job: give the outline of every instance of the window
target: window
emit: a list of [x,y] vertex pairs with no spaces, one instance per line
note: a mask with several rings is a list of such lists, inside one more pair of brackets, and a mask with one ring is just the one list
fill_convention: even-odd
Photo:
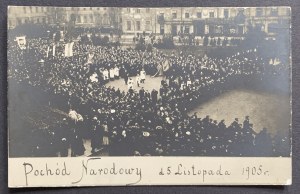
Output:
[[84,19],[84,23],[87,23],[87,16],[85,14]]
[[38,14],[39,10],[38,7],[36,7],[36,11]]
[[26,15],[26,7],[23,7],[23,10]]
[[127,12],[130,13],[130,8],[127,8]]
[[140,21],[136,21],[136,30],[139,31],[141,30],[141,22]]
[[224,9],[224,18],[228,19],[229,17],[229,10],[228,9]]
[[160,13],[157,18],[158,22],[159,24],[160,22],[160,24],[164,22],[164,13]]
[[150,21],[146,21],[146,27],[145,25],[146,31],[150,31],[151,23]]
[[150,8],[146,8],[146,13],[150,13]]
[[202,18],[202,12],[197,12],[196,16],[197,14],[197,18]]
[[40,18],[37,18],[37,23],[40,23]]
[[271,8],[270,15],[273,16],[278,16],[278,8]]
[[81,17],[79,16],[77,16],[77,22],[80,23],[81,23]]
[[172,18],[175,19],[177,18],[177,13],[175,12],[172,13]]
[[131,21],[127,21],[127,30],[130,31],[131,31]]
[[136,13],[140,13],[140,9],[138,7],[136,10]]
[[291,14],[291,9],[290,8],[286,8],[286,16],[290,16]]
[[90,10],[92,10],[92,7],[90,7]]
[[42,21],[45,25],[46,21],[46,18],[42,18]]
[[214,12],[212,11],[210,12],[209,13],[209,18],[214,18]]
[[107,14],[105,14],[107,13],[103,14],[103,24],[105,25],[109,25],[109,19]]
[[184,34],[185,33],[189,34],[190,32],[190,27],[189,26],[185,26],[184,30]]
[[189,13],[185,13],[185,18],[189,18],[190,16],[190,14]]
[[93,22],[93,15],[90,15],[90,20],[92,24]]
[[100,10],[99,6],[97,9],[98,10]]
[[160,35],[162,35],[165,33],[164,29],[165,31],[164,26],[165,25],[160,25]]
[[263,16],[263,9],[261,8],[256,8],[256,16],[259,17]]

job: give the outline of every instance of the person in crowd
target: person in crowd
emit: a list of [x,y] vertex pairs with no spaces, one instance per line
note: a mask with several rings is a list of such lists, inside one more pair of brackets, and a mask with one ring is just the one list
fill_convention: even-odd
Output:
[[136,79],[136,83],[137,87],[139,87],[141,82],[141,79],[139,74],[137,74]]
[[130,77],[128,81],[128,89],[133,89],[134,83],[133,79]]
[[140,77],[141,83],[145,83],[146,75],[146,71],[145,73],[144,67],[140,72]]

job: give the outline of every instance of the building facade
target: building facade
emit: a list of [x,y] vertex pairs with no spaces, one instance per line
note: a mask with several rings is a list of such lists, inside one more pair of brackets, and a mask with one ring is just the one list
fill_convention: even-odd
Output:
[[234,26],[236,32],[238,30],[244,33],[245,29],[244,22],[243,20],[240,28],[237,28],[236,24],[234,19],[239,15],[243,14],[243,9],[229,8],[216,8],[188,7],[186,8],[122,8],[122,12],[121,12],[123,32],[127,34],[146,32],[151,32],[155,34],[169,34],[176,35],[184,33],[188,34],[193,33],[197,35],[214,34],[223,33],[224,29]]
[[270,35],[273,35],[281,31],[281,30],[285,30],[290,29],[291,21],[291,9],[288,7],[261,7],[253,8],[255,7],[251,8],[247,8],[246,11],[246,23],[247,25],[256,26],[260,27],[263,31]]
[[75,26],[88,27],[106,27],[119,28],[119,8],[103,7],[67,7],[69,8],[65,8],[65,14],[66,20],[68,23],[71,19],[75,24]]
[[119,22],[120,18],[120,14],[119,8],[97,7],[49,7],[27,6],[10,6],[8,10],[8,28],[10,29],[14,28],[19,25],[27,23],[37,23],[53,25],[64,25],[70,22],[74,23],[75,27],[108,27],[119,28],[120,26]]
[[10,6],[8,9],[8,29],[10,29],[14,28],[19,25],[29,23],[42,23],[46,24],[53,23],[54,19],[54,17],[51,13],[54,11],[54,7],[48,7],[28,6]]
[[214,35],[242,36],[246,32],[249,25],[256,26],[260,26],[267,34],[271,34],[275,33],[274,28],[278,28],[283,24],[289,23],[290,17],[290,9],[287,7],[264,7],[242,8],[220,7],[193,7],[177,8],[122,8],[121,14],[122,22],[122,29],[124,34],[133,34],[145,32],[148,33],[161,34],[170,34],[174,36],[181,34],[194,34],[197,36],[202,36],[207,34]]
[[182,34],[194,34],[197,36],[202,36],[207,34],[214,35],[242,36],[247,30],[248,26],[259,26],[265,32],[270,35],[276,34],[281,29],[285,29],[290,27],[290,8],[286,7],[260,7],[242,8],[220,7],[200,7],[144,8],[127,8],[99,7],[50,7],[28,6],[10,6],[8,10],[8,28],[10,29],[22,24],[29,23],[37,23],[63,26],[71,22],[76,27],[99,27],[119,29],[124,34],[150,33],[157,34],[170,34],[174,36]]

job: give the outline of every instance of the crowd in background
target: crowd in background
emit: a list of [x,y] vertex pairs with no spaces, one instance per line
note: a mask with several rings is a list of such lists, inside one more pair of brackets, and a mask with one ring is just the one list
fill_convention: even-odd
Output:
[[[199,118],[196,114],[189,116],[188,114],[196,105],[235,87],[255,86],[289,74],[288,64],[269,64],[269,59],[264,59],[256,49],[241,51],[232,56],[224,57],[198,57],[181,53],[174,53],[168,56],[157,50],[146,52],[129,48],[95,46],[91,44],[74,43],[74,57],[64,57],[63,44],[56,44],[55,55],[46,56],[50,45],[47,40],[37,39],[29,39],[27,50],[21,50],[15,42],[9,42],[8,57],[9,70],[8,75],[10,79],[36,87],[49,94],[49,103],[54,107],[66,112],[73,110],[82,116],[82,119],[73,119],[66,116],[57,126],[52,126],[44,130],[34,130],[45,140],[32,147],[32,156],[67,156],[70,146],[72,151],[71,156],[78,156],[83,155],[85,150],[84,143],[87,139],[91,141],[92,153],[96,154],[104,150],[111,155],[125,156],[140,155],[184,156],[188,155],[197,156],[288,156],[290,141],[287,136],[279,134],[272,138],[266,129],[258,129],[254,130],[249,117],[245,115],[245,121],[234,120],[231,125],[226,126],[224,120],[218,121],[211,119],[209,115],[204,118]],[[159,91],[148,91],[141,86],[137,91],[129,87],[128,91],[122,91],[118,88],[108,87],[104,84],[115,79],[124,79],[124,84],[128,84],[128,79],[137,75],[142,71],[151,76],[164,75]]]

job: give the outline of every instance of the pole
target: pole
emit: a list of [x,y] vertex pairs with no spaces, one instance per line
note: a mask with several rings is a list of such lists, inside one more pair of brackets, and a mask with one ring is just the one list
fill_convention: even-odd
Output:
[[156,24],[157,20],[157,8],[153,8],[155,9],[155,19],[154,17],[155,21],[155,37],[156,35],[157,31],[156,33],[156,28],[157,22]]

